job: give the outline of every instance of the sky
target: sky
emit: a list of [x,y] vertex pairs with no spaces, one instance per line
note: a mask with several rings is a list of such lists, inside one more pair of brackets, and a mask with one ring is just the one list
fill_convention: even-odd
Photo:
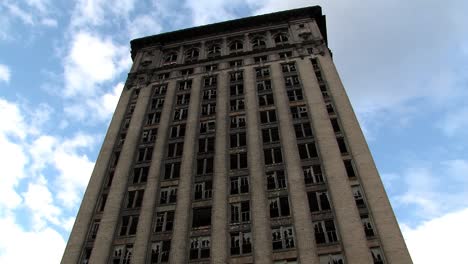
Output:
[[44,0],[1,0],[0,6],[0,263],[59,263],[101,145],[131,64],[129,41],[133,38],[258,14],[320,4],[327,19],[328,42],[338,70],[359,120],[384,183],[414,263],[459,263],[466,249],[465,239],[468,235],[468,122],[468,8],[468,1],[403,0],[383,1],[361,0],[357,5],[355,1],[249,0],[159,0],[147,1],[125,0],[115,1],[95,0],[62,1]]

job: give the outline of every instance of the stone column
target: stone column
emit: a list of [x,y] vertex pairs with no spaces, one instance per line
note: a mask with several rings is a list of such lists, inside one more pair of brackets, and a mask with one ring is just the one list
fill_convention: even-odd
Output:
[[271,65],[274,98],[278,116],[280,134],[288,184],[289,194],[291,205],[291,210],[294,222],[295,233],[297,242],[297,250],[300,263],[319,264],[317,253],[316,255],[317,250],[315,240],[313,235],[314,231],[309,207],[307,201],[308,201],[301,163],[297,147],[297,143],[293,129],[292,117],[289,108],[289,103],[283,79],[281,66],[278,62]]
[[211,263],[222,264],[227,263],[228,241],[229,234],[227,230],[227,222],[228,208],[227,204],[228,192],[228,175],[227,162],[228,122],[228,92],[229,88],[227,84],[227,72],[221,72],[218,76],[218,82],[216,112],[216,131],[215,146],[214,169],[213,185],[212,216],[212,233],[211,238],[212,254]]
[[297,62],[301,77],[303,81],[304,91],[310,111],[310,115],[311,123],[315,133],[316,145],[321,156],[323,165],[325,171],[329,194],[334,208],[335,220],[345,252],[347,263],[354,264],[372,263],[371,255],[369,250],[359,214],[354,199],[340,152],[337,143],[335,134],[332,128],[313,68],[309,59],[297,60]]
[[375,228],[379,236],[384,254],[388,263],[396,263],[407,264],[412,263],[410,256],[393,211],[367,144],[342,83],[331,58],[328,54],[319,58],[320,65],[323,70],[323,74],[328,84],[331,95],[335,103],[335,107],[341,122],[343,130],[348,141],[349,148],[362,185],[370,212],[373,217]]
[[134,246],[134,253],[132,257],[132,264],[144,264],[148,255],[149,245],[152,233],[152,223],[157,199],[159,178],[161,177],[161,167],[164,160],[163,156],[165,145],[168,140],[168,132],[171,121],[176,90],[176,82],[170,82],[167,89],[158,129],[157,139],[154,148],[152,157],[154,157],[151,163],[150,167],[140,214]]
[[[142,125],[144,121],[147,107],[151,93],[150,87],[145,87],[141,89],[137,103],[130,124],[115,172],[112,184],[108,196],[106,204],[92,252],[90,260],[90,263],[107,263],[113,242],[114,236],[118,227],[122,201],[125,195],[126,191],[129,174],[131,170],[135,154],[142,130]],[[96,185],[100,187],[102,185]]]
[[253,248],[253,256],[256,264],[272,264],[272,243],[270,221],[269,212],[267,202],[265,178],[263,152],[260,133],[259,111],[257,101],[254,69],[251,67],[244,67],[244,81],[247,128],[247,151],[250,185],[252,222]]
[[191,224],[190,223],[192,212],[191,206],[193,183],[193,167],[196,148],[194,148],[195,142],[197,142],[197,131],[199,127],[199,121],[200,101],[201,97],[200,93],[201,87],[201,77],[198,76],[193,79],[192,84],[186,129],[183,151],[181,162],[180,175],[179,183],[177,193],[177,201],[174,222],[174,227],[171,245],[170,258],[170,263],[187,263],[188,255],[187,247]]
[[96,208],[96,204],[99,199],[99,195],[106,176],[109,164],[113,154],[114,146],[120,133],[121,124],[125,118],[127,107],[133,90],[129,90],[126,86],[121,95],[114,114],[105,137],[86,190],[68,242],[61,262],[63,264],[74,264],[79,262],[80,255],[88,233],[88,228],[91,224],[92,218]]

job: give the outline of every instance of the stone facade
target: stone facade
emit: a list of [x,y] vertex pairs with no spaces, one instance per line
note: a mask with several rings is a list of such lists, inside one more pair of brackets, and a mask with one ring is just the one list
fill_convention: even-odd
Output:
[[366,142],[332,60],[327,44],[325,20],[320,7],[316,6],[224,22],[137,39],[131,42],[133,64],[98,158],[62,260],[64,264],[87,263],[140,264],[153,263],[283,263],[338,264],[389,263],[408,264],[412,262]]

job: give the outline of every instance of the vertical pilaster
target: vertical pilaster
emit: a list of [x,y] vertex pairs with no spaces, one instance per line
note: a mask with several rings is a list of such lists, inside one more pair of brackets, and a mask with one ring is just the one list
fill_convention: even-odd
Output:
[[141,89],[137,103],[130,124],[115,172],[114,177],[108,196],[106,204],[92,252],[89,263],[106,263],[110,253],[113,242],[114,236],[118,226],[121,207],[125,193],[128,179],[142,129],[142,125],[144,120],[147,107],[151,93],[149,86]]
[[156,205],[158,185],[161,174],[161,168],[163,160],[162,153],[164,153],[164,148],[168,138],[168,131],[172,116],[173,111],[174,99],[176,91],[176,82],[169,82],[160,121],[159,124],[157,138],[152,157],[154,157],[151,163],[140,214],[134,246],[134,253],[132,257],[132,264],[144,264],[148,254],[149,244],[152,233],[152,222]]
[[384,188],[371,154],[351,105],[332,60],[328,53],[324,56],[319,57],[319,61],[329,88],[331,95],[335,102],[335,107],[346,135],[351,153],[365,194],[367,199],[367,203],[371,211],[376,229],[378,232],[382,247],[388,263],[399,263],[403,264],[412,263],[409,253]]
[[332,128],[318,84],[314,72],[311,62],[306,59],[297,61],[300,73],[303,80],[304,91],[310,111],[311,122],[315,132],[316,144],[321,155],[322,161],[327,177],[327,181],[330,195],[336,216],[335,221],[338,227],[345,253],[347,259],[347,263],[356,264],[372,263],[370,252],[367,246],[367,242],[359,215],[348,180],[336,139],[335,134]]
[[188,113],[182,158],[181,163],[179,183],[177,193],[177,203],[175,212],[174,227],[171,245],[170,259],[170,263],[187,263],[188,255],[187,247],[190,229],[192,191],[193,179],[193,167],[196,149],[195,145],[199,123],[200,100],[201,98],[200,92],[201,86],[201,77],[198,76],[193,79],[192,83],[189,108]]
[[121,126],[126,114],[127,107],[132,91],[126,87],[125,87],[121,95],[112,119],[109,128],[105,137],[91,176],[86,190],[70,236],[61,262],[63,264],[74,264],[79,262],[80,255],[87,236],[89,226],[91,225],[91,221],[95,211],[95,207],[96,203],[99,199],[99,194],[105,179],[109,163],[112,157],[114,145],[119,135]]
[[297,148],[297,142],[294,133],[292,133],[293,123],[289,108],[288,99],[286,92],[282,75],[281,65],[277,63],[271,65],[274,99],[278,115],[280,133],[287,175],[289,193],[297,243],[296,243],[300,263],[319,264],[316,246],[313,234],[314,232],[310,212],[307,201],[308,201],[301,163]]
[[246,67],[244,71],[244,80],[247,121],[247,139],[248,163],[250,184],[252,221],[254,258],[256,264],[266,263],[268,264],[272,263],[272,243],[270,221],[268,212],[266,190],[263,156],[259,126],[258,106],[257,104],[254,71],[253,67]]
[[213,206],[212,213],[212,236],[211,240],[212,250],[212,258],[211,263],[227,263],[228,242],[227,221],[228,210],[227,203],[228,191],[227,187],[228,183],[227,155],[228,151],[227,147],[228,135],[227,129],[228,111],[228,95],[227,76],[226,72],[222,72],[218,75],[216,121],[215,155],[214,159],[213,198],[212,202]]

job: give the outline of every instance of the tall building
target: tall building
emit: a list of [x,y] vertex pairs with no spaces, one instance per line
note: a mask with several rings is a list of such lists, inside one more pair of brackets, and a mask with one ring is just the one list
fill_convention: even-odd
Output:
[[133,64],[100,152],[62,260],[64,264],[89,263],[93,264],[200,263],[288,263],[319,264],[412,263],[398,225],[362,132],[334,65],[327,44],[325,17],[318,6],[314,6],[202,26],[136,39],[131,42]]

